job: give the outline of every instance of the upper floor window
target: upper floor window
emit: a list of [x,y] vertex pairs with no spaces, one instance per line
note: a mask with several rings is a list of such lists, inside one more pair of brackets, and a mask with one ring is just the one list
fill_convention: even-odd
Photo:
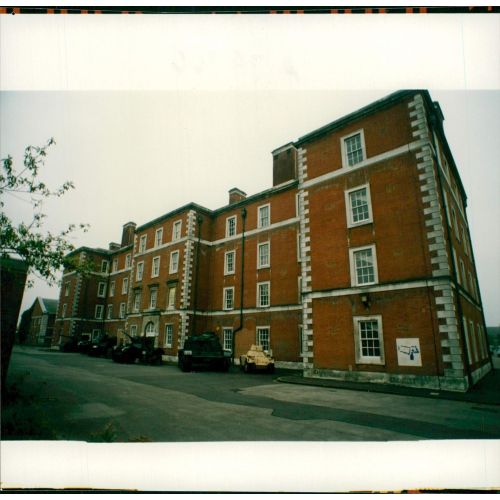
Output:
[[104,260],[101,263],[101,272],[106,273],[108,272],[108,261]]
[[62,311],[62,318],[65,318],[66,317],[67,309],[67,304],[65,304],[67,303],[63,304]]
[[102,319],[103,317],[103,310],[104,306],[102,305],[96,305],[95,308],[95,319]]
[[112,319],[113,307],[112,303],[107,306],[107,319]]
[[157,305],[157,301],[158,291],[156,288],[154,288],[150,290],[150,299],[149,308],[151,309],[155,309]]
[[228,217],[226,220],[226,237],[230,237],[235,235],[236,233],[236,229],[237,219],[236,215],[234,216]]
[[270,282],[261,282],[257,284],[257,307],[270,307]]
[[457,220],[456,213],[453,207],[451,207],[451,213],[452,223],[456,238],[458,239],[456,240],[460,240],[460,236],[458,228],[458,224]]
[[349,250],[350,254],[351,280],[351,285],[354,286],[374,284],[378,282],[378,275],[376,261],[376,254],[375,245],[359,248]]
[[181,239],[182,221],[180,220],[174,223],[172,231],[172,241],[175,241]]
[[179,272],[178,271],[179,261],[179,251],[172,251],[170,255],[170,259],[169,272],[170,274]]
[[70,288],[70,284],[71,283],[67,282],[65,284],[65,289],[64,294],[66,297],[69,296]]
[[157,247],[161,245],[162,244],[163,234],[163,228],[160,228],[156,230],[155,235],[155,247]]
[[137,325],[131,325],[130,328],[130,335],[131,337],[135,337],[137,334]]
[[258,226],[259,228],[266,227],[270,225],[270,204],[269,204],[258,207]]
[[168,291],[168,298],[167,309],[175,309],[176,291],[176,286],[169,286]]
[[118,259],[113,259],[112,266],[112,272],[116,272],[118,269]]
[[134,294],[133,310],[134,312],[138,312],[140,310],[141,300],[141,295],[140,291],[136,291]]
[[234,274],[235,270],[235,250],[231,251],[225,252],[225,261],[224,274]]
[[140,237],[139,249],[138,252],[141,253],[143,253],[146,249],[147,239],[147,235],[145,234]]
[[226,310],[232,310],[234,307],[234,287],[227,287],[229,288],[224,288],[223,305],[223,309]]
[[119,308],[119,315],[120,319],[126,318],[125,317],[125,312],[126,304],[125,302],[121,302]]
[[369,317],[354,317],[354,333],[356,356],[356,362],[362,364],[384,364],[384,356],[382,324],[381,316],[373,316]]
[[98,287],[97,297],[105,297],[106,293],[106,283],[104,282],[99,282]]
[[109,294],[110,297],[113,297],[115,293],[115,281],[111,281],[110,283]]
[[461,226],[462,234],[462,238],[464,249],[465,254],[467,255],[469,254],[468,251],[467,239],[466,232],[463,225]]
[[122,294],[127,294],[128,292],[128,283],[129,281],[127,277],[125,277],[124,279],[123,277],[122,288]]
[[144,266],[144,262],[140,262],[137,264],[136,275],[136,281],[141,281],[143,276]]
[[348,136],[344,136],[341,140],[342,158],[343,165],[344,167],[356,165],[364,160],[366,156],[365,151],[364,134],[362,129]]
[[372,215],[370,194],[369,185],[365,185],[351,189],[345,192],[346,202],[347,207],[348,227],[351,227],[367,223],[372,222]]
[[270,266],[270,243],[268,242],[264,242],[266,243],[262,243],[258,244],[258,252],[257,267],[260,268],[265,268]]
[[160,256],[156,256],[158,257],[154,257],[152,263],[152,268],[151,277],[157,277],[159,276],[160,268]]
[[127,254],[126,256],[125,263],[125,268],[127,268],[131,267],[131,254]]

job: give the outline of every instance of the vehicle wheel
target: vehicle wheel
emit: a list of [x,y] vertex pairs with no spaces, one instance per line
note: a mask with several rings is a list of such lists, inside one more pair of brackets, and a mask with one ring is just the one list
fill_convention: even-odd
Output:
[[269,365],[267,370],[269,374],[270,373],[274,373],[275,369],[275,368],[274,364],[270,364],[272,365]]
[[249,373],[251,372],[251,368],[250,364],[246,363],[245,363],[244,367],[244,371],[245,373]]

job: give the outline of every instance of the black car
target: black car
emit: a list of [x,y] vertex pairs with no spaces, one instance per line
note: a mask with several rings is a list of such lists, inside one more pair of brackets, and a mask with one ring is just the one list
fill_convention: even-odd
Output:
[[159,365],[162,361],[163,349],[154,347],[154,342],[152,338],[148,337],[130,337],[130,343],[114,347],[111,356],[114,361],[120,363],[127,363],[129,364],[137,362],[145,364],[154,364]]
[[207,332],[189,337],[185,340],[183,349],[180,349],[178,355],[178,365],[181,370],[185,372],[191,371],[193,367],[201,367],[217,369],[223,371],[228,371],[230,364],[231,352],[223,350],[218,337],[214,332]]
[[88,356],[99,357],[103,357],[110,358],[112,354],[113,348],[116,344],[116,337],[112,337],[105,335],[99,339],[99,341],[93,343],[88,351]]

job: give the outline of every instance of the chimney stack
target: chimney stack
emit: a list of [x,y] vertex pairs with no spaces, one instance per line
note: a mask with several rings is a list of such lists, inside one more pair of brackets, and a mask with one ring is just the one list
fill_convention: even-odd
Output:
[[229,190],[229,205],[234,204],[245,199],[246,199],[246,193],[241,190],[237,188],[232,188],[234,189]]
[[273,156],[273,187],[293,179],[297,179],[297,170],[296,166],[297,158],[297,151],[293,143],[289,143],[271,152]]
[[136,226],[136,223],[132,222],[127,222],[129,223],[124,224],[122,234],[121,247],[127,246],[133,243],[134,239],[134,234]]

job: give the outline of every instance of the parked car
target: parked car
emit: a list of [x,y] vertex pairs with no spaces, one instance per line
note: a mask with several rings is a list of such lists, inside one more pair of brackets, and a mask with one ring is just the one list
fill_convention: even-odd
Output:
[[154,347],[154,340],[150,337],[130,337],[130,343],[129,343],[113,347],[111,356],[114,361],[120,363],[127,363],[129,364],[139,362],[145,364],[155,364],[157,365],[162,363],[162,356],[164,353],[163,349]]
[[185,372],[191,371],[193,367],[200,367],[217,369],[223,371],[227,371],[230,366],[231,352],[223,350],[218,337],[214,332],[205,332],[201,334],[190,336],[185,340],[183,349],[180,349],[178,355],[178,365],[181,370]]
[[[78,352],[78,338],[75,336],[69,337],[70,339],[60,345],[60,351],[65,352]],[[69,336],[62,336],[60,337],[67,338]]]
[[274,373],[274,360],[272,356],[259,345],[252,345],[249,350],[245,355],[240,356],[240,367],[247,373],[255,371],[266,371],[270,373]]
[[112,355],[113,348],[116,344],[116,337],[111,337],[107,335],[103,335],[97,342],[92,343],[91,347],[88,352],[88,356],[99,357],[104,356],[102,357],[110,358]]
[[77,347],[78,352],[82,354],[88,354],[88,353],[92,346],[92,343],[91,336],[87,334],[83,334],[78,342]]

